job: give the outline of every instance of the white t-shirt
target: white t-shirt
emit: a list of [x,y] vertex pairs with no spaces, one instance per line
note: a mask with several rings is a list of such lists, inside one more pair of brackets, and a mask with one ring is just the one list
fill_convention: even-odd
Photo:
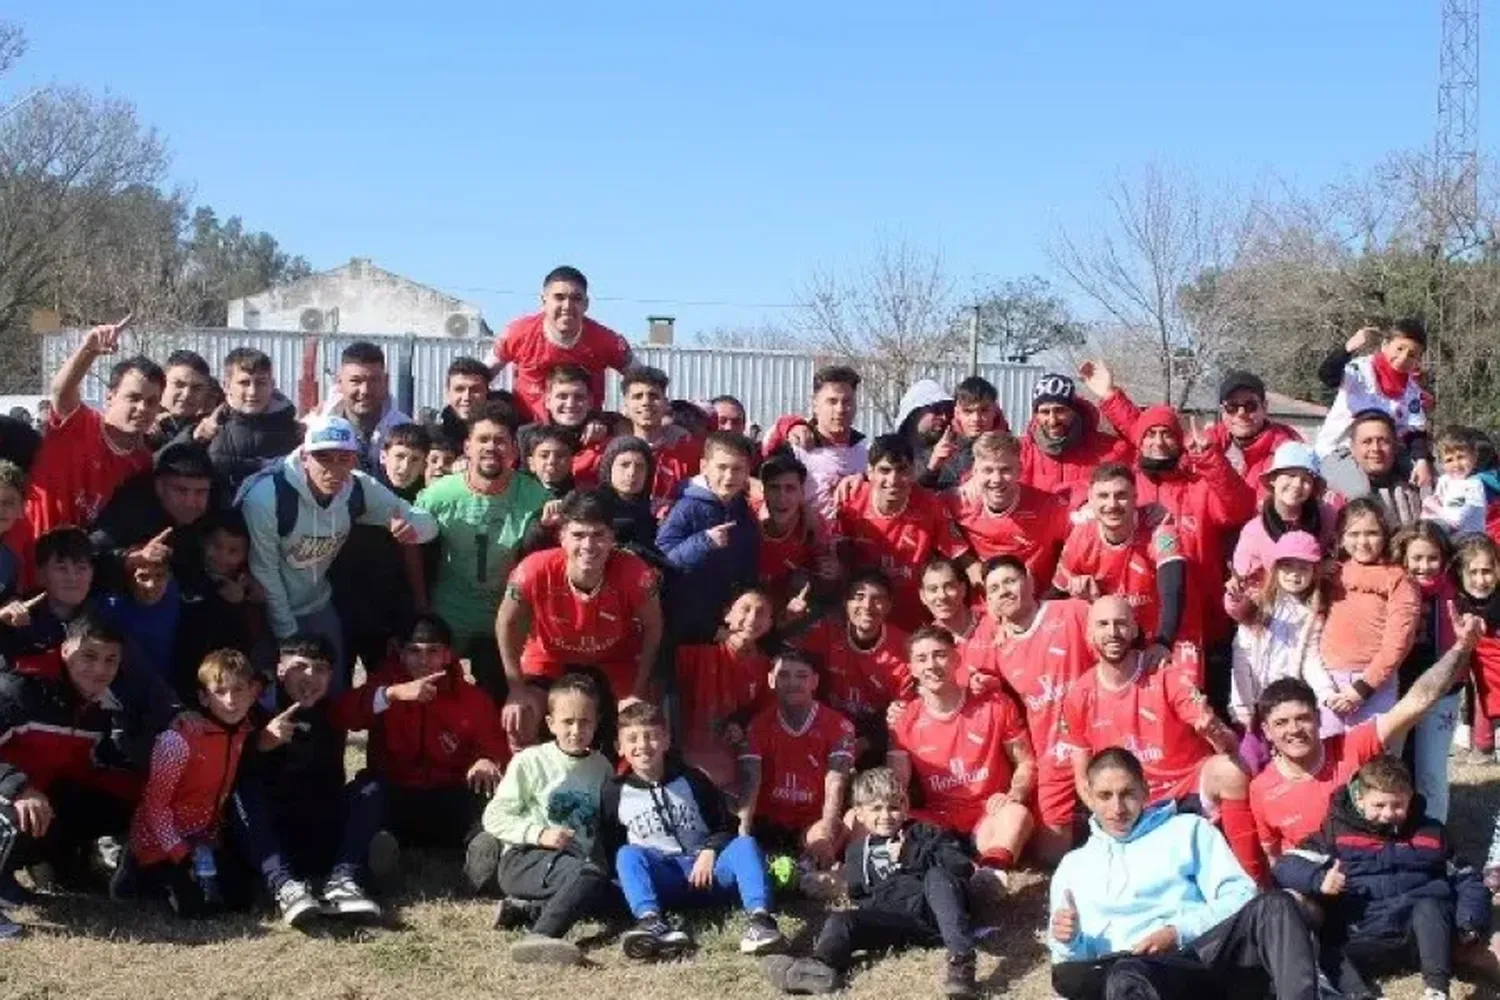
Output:
[[1484,485],[1476,474],[1463,478],[1443,474],[1436,481],[1434,493],[1424,504],[1423,516],[1443,523],[1454,536],[1484,532],[1487,505]]

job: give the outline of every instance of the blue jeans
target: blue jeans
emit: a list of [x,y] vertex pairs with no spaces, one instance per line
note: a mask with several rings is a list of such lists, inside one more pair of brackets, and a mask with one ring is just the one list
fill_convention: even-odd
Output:
[[709,891],[696,889],[687,881],[697,856],[683,854],[669,855],[657,849],[634,845],[623,846],[616,855],[616,869],[622,891],[634,917],[663,913],[663,905],[691,907],[722,903],[730,890],[737,890],[742,905],[747,911],[770,910],[771,890],[764,861],[756,841],[749,836],[738,836],[716,857],[713,871],[714,883]]
[[1440,699],[1421,717],[1411,734],[1416,791],[1425,798],[1427,817],[1446,824],[1449,807],[1449,763],[1453,734],[1459,720],[1461,692],[1456,692]]

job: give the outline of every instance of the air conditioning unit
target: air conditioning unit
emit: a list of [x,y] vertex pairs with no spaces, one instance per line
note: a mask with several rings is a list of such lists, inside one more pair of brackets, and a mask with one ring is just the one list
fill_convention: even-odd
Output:
[[312,333],[322,332],[325,325],[325,318],[322,311],[314,308],[307,308],[302,311],[299,318],[299,326],[302,331]]
[[461,313],[449,314],[445,322],[445,332],[452,337],[469,337],[473,328],[473,321],[468,315]]

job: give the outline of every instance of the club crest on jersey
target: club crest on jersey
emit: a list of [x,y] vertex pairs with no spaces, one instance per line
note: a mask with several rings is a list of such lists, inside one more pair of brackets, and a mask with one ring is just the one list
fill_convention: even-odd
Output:
[[445,730],[438,735],[438,742],[440,747],[444,753],[451,755],[457,753],[459,746],[459,742],[456,736],[451,732]]

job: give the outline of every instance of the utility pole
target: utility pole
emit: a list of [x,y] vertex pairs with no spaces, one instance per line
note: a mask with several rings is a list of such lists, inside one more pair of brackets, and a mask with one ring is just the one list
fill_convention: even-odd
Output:
[[1435,378],[1442,363],[1441,343],[1450,323],[1467,321],[1471,333],[1476,317],[1471,307],[1466,317],[1449,315],[1448,282],[1457,255],[1474,246],[1479,236],[1479,26],[1480,0],[1441,0],[1440,72],[1434,152],[1434,179],[1437,189],[1433,213],[1430,247],[1435,267],[1433,342],[1428,364]]
[[977,376],[979,372],[979,357],[980,339],[979,335],[981,306],[977,303],[971,307],[969,338],[970,358],[970,376]]

